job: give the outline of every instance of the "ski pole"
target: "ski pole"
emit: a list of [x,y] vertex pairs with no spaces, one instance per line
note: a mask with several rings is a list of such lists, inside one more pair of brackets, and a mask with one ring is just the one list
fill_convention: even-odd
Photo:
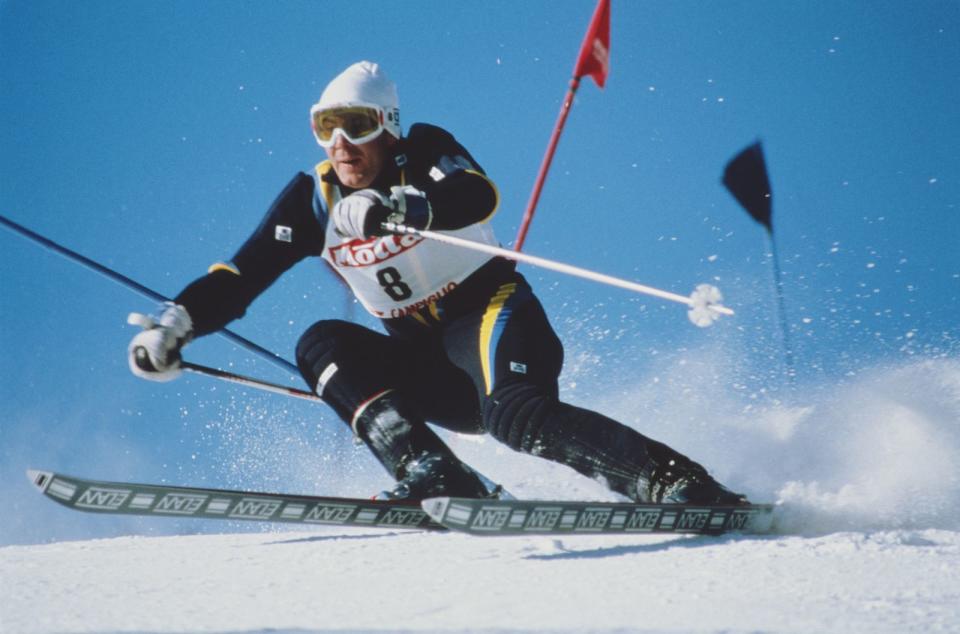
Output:
[[721,315],[734,315],[733,310],[721,304],[722,298],[718,289],[714,285],[700,284],[689,297],[571,265],[528,254],[428,230],[421,230],[400,224],[385,221],[381,226],[384,230],[399,234],[407,234],[501,257],[609,285],[687,305],[690,309],[688,315],[692,322],[701,327],[708,326]]
[[[5,217],[0,214],[0,223],[12,230],[50,250],[129,288],[147,298],[157,302],[170,301],[167,297],[110,268],[53,241]],[[280,367],[299,376],[299,371],[296,366],[279,355],[227,329],[221,329],[218,333],[244,348],[262,357]]]
[[276,384],[245,376],[193,363],[182,361],[180,367],[185,370],[194,373],[204,375],[260,390],[310,401],[315,402],[323,402],[315,393],[287,386]]
[[[306,391],[288,386],[272,383],[262,380],[198,364],[188,362],[181,359],[179,367],[184,370],[191,372],[274,393],[317,402],[321,399],[312,392]],[[155,323],[152,317],[138,313],[130,313],[127,320],[129,324],[139,326],[146,330],[153,328]]]

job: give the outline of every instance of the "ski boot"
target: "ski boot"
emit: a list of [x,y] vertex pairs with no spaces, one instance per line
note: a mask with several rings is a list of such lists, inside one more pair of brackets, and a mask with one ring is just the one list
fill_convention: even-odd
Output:
[[368,447],[377,459],[398,483],[393,489],[379,494],[373,499],[396,500],[417,500],[440,496],[479,498],[484,497],[499,497],[499,487],[486,485],[480,476],[457,458],[453,453],[422,419],[409,412],[395,392],[386,392],[368,404],[355,418],[352,425],[356,434]]
[[432,497],[445,496],[454,497],[483,498],[496,496],[496,492],[489,491],[477,474],[457,459],[453,459],[436,453],[425,453],[406,463],[405,475],[392,490],[382,492],[374,499],[391,500],[420,500]]
[[700,464],[678,455],[665,461],[662,465],[655,465],[648,476],[641,476],[638,481],[637,492],[638,501],[656,503],[695,505],[741,505],[750,504],[744,495],[732,492],[714,479]]

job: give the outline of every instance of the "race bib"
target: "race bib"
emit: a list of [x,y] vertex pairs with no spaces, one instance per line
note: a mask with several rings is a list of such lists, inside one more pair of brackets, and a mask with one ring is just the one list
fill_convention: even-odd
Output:
[[[366,240],[343,238],[334,230],[333,223],[328,223],[323,256],[345,280],[363,306],[372,314],[381,318],[398,318],[414,313],[445,296],[482,265],[491,259],[490,255],[477,252],[412,235],[389,235]],[[497,244],[492,228],[487,224],[477,224],[455,231],[443,232],[450,235],[491,245]]]

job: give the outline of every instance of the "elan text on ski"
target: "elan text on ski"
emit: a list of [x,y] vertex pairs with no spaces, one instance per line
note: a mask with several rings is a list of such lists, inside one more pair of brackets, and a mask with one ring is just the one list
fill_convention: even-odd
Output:
[[377,64],[359,61],[331,81],[310,111],[313,133],[328,157],[308,173],[298,173],[279,195],[260,224],[229,262],[214,264],[206,275],[190,283],[167,306],[154,326],[135,335],[128,350],[132,372],[146,379],[166,381],[180,374],[180,349],[193,338],[207,335],[242,317],[253,300],[296,263],[313,255],[327,260],[369,312],[380,318],[385,334],[342,320],[322,319],[305,330],[296,347],[296,362],[307,383],[361,439],[398,484],[382,497],[414,500],[437,496],[482,497],[492,494],[475,472],[456,457],[426,422],[457,432],[489,435],[513,449],[563,464],[634,501],[694,504],[742,504],[747,500],[716,482],[702,466],[669,447],[603,415],[558,400],[558,382],[564,351],[531,287],[510,260],[460,249],[418,236],[389,234],[380,227],[386,221],[448,233],[482,243],[497,244],[489,220],[498,207],[498,190],[472,156],[449,132],[431,125],[413,124],[404,136],[400,125],[397,89]]

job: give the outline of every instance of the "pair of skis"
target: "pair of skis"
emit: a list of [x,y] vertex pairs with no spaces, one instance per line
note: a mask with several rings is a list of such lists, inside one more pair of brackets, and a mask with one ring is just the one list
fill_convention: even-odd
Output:
[[772,531],[774,506],[761,504],[737,506],[706,506],[568,501],[525,501],[439,497],[416,502],[371,500],[338,497],[299,495],[89,480],[47,471],[30,470],[26,473],[34,485],[47,497],[71,509],[97,513],[294,523],[302,524],[457,531],[477,535],[596,534],[629,533],[683,533],[715,535],[731,532],[757,534]]

